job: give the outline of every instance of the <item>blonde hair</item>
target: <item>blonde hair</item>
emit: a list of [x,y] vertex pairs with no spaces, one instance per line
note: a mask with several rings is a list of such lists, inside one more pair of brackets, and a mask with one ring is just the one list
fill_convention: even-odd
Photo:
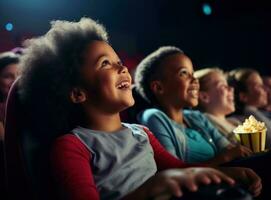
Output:
[[217,67],[208,67],[210,68],[205,68],[195,71],[194,74],[195,78],[197,78],[199,80],[200,88],[201,91],[206,91],[208,89],[207,84],[208,81],[211,74],[214,73],[218,73],[223,75],[223,76],[225,75],[224,71]]
[[[195,79],[196,77],[199,81],[200,87],[200,91],[205,91],[209,89],[208,84],[209,79],[210,81],[210,75],[214,73],[218,73],[224,75],[224,71],[217,67],[208,67],[210,68],[205,68],[195,71],[194,73]],[[203,102],[202,102],[200,98],[199,99],[199,103],[197,107],[197,109],[201,110],[201,111],[205,112],[205,107]]]

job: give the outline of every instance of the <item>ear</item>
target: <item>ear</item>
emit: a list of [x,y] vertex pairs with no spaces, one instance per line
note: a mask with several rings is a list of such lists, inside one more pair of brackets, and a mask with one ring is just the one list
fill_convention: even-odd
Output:
[[199,93],[199,100],[205,104],[208,104],[210,102],[210,98],[207,92],[201,91]]
[[73,103],[82,103],[86,101],[87,97],[87,96],[84,90],[80,88],[76,87],[72,89],[70,93],[70,98]]
[[152,81],[150,84],[150,88],[154,94],[162,94],[164,92],[163,87],[161,82],[156,80],[157,81]]
[[240,92],[239,95],[239,100],[244,103],[247,103],[248,99],[246,93],[242,92]]

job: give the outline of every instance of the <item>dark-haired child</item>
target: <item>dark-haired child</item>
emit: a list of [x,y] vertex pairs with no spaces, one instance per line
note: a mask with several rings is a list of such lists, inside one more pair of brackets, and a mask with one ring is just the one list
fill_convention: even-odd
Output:
[[[103,27],[92,20],[87,18],[83,18],[78,22],[56,21],[48,33],[44,36],[30,41],[23,63],[26,67],[23,72],[20,83],[20,93],[21,99],[30,114],[33,132],[39,133],[38,138],[42,134],[52,138],[58,137],[53,144],[51,157],[52,172],[61,198],[81,200],[86,199],[148,199],[165,193],[176,196],[181,196],[183,186],[192,191],[196,191],[199,184],[219,183],[225,181],[232,184],[233,180],[219,171],[209,168],[200,168],[172,169],[170,168],[184,168],[188,166],[165,151],[147,128],[138,125],[121,123],[119,112],[134,104],[131,89],[131,79],[130,74],[108,42],[106,33]],[[252,170],[242,169],[242,179],[253,179],[250,190],[259,193],[261,186],[260,180]],[[231,173],[237,172],[233,168]]]

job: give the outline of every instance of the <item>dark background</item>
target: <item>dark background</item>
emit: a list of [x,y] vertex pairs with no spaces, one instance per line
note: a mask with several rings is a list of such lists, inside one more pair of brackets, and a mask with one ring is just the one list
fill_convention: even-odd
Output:
[[[174,45],[179,47],[185,51],[193,60],[196,69],[208,66],[217,65],[226,70],[232,69],[238,67],[247,67],[254,68],[265,74],[271,74],[271,61],[270,57],[271,35],[271,5],[269,1],[255,0],[20,0],[19,0],[0,0],[0,51],[6,51],[16,46],[20,46],[22,40],[43,34],[48,30],[50,26],[49,22],[54,19],[77,20],[84,16],[93,18],[104,24],[109,32],[111,43],[124,60],[124,62],[131,70],[145,56],[162,45]],[[212,8],[212,14],[208,16],[203,14],[202,9],[203,3],[208,3]],[[8,21],[14,24],[14,29],[9,32],[5,30],[5,25]]]

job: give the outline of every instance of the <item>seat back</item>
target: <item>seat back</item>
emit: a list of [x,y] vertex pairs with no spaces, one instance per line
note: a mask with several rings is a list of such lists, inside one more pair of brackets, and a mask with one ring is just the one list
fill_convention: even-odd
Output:
[[4,165],[5,167],[4,161],[3,142],[4,141],[0,140],[0,199],[3,199],[5,190],[5,170],[4,167],[5,169]]
[[10,199],[53,199],[54,197],[52,187],[50,183],[50,174],[48,149],[44,143],[36,138],[33,138],[31,132],[25,125],[28,119],[27,116],[20,102],[18,94],[18,79],[12,86],[8,96],[6,114],[5,133],[4,150],[7,194]]

